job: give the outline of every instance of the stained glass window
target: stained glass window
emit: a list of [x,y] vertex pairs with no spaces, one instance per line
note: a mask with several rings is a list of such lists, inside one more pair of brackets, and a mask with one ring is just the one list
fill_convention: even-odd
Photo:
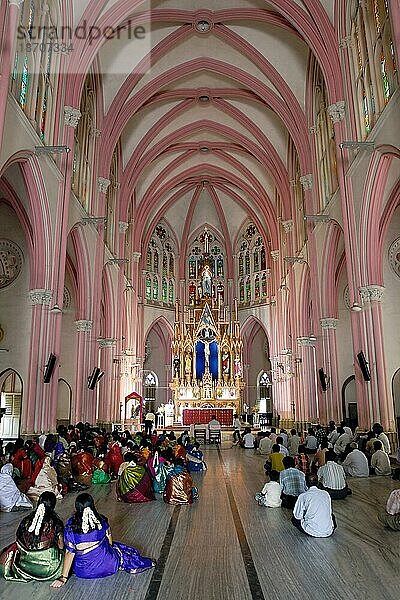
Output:
[[28,70],[28,60],[27,56],[25,56],[21,81],[20,93],[19,102],[20,106],[24,109],[26,101],[26,95],[27,95],[29,75]]
[[255,300],[259,300],[260,298],[260,280],[258,275],[255,280]]
[[384,53],[382,50],[381,55],[381,73],[383,85],[383,89],[386,103],[388,102],[390,95],[390,91],[387,72],[386,69],[386,62]]
[[211,272],[212,272],[212,276],[215,277],[215,260],[213,256],[210,256],[209,260]]
[[245,274],[248,275],[250,274],[250,254],[247,250],[245,257]]
[[149,271],[153,270],[152,269],[152,254],[150,248],[147,252],[146,257],[146,269]]
[[222,256],[218,256],[217,263],[217,276],[219,277],[223,277],[224,275],[224,265]]
[[167,303],[168,301],[168,295],[167,284],[167,280],[164,278],[163,277],[162,284],[162,302]]
[[246,283],[246,302],[249,303],[251,302],[251,287],[250,278],[247,278]]
[[259,271],[259,255],[258,251],[255,251],[253,256],[254,264],[254,271]]
[[152,290],[151,279],[150,275],[147,275],[146,278],[146,290],[145,292],[146,296],[146,300],[151,300],[152,298]]
[[158,273],[159,271],[159,255],[157,251],[157,249],[154,253],[154,272]]
[[370,129],[370,117],[369,113],[368,100],[365,93],[365,89],[363,92],[363,98],[364,118],[364,123],[366,132],[369,133]]
[[172,281],[170,279],[169,283],[168,296],[169,303],[172,304],[174,303],[174,286]]
[[159,297],[159,285],[157,277],[154,277],[153,280],[153,300],[158,301]]
[[167,276],[168,274],[168,258],[166,253],[164,251],[163,256],[163,263],[162,272],[163,276]]
[[264,246],[261,250],[261,271],[265,270],[266,268],[266,254]]
[[169,276],[174,276],[174,259],[173,255],[170,255],[169,262]]
[[[33,29],[35,17],[35,2],[34,0],[30,0],[29,22],[28,27],[28,34],[30,38],[31,39],[32,39]],[[23,12],[23,9],[21,9],[21,12]]]
[[240,254],[239,257],[239,276],[243,276],[244,274],[244,265],[243,254]]
[[263,297],[267,297],[268,293],[267,286],[267,278],[265,273],[262,278],[262,293]]
[[192,256],[189,261],[189,278],[196,278],[196,258],[193,256]]
[[239,299],[241,303],[244,303],[245,294],[244,289],[244,283],[243,279],[241,279],[239,285]]

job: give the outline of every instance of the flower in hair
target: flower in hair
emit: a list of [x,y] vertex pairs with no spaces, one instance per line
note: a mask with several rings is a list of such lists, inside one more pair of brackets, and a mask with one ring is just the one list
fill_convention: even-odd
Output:
[[34,532],[37,537],[39,535],[42,524],[46,509],[44,504],[40,503],[37,508],[35,512],[35,514],[31,524],[28,529],[29,532]]

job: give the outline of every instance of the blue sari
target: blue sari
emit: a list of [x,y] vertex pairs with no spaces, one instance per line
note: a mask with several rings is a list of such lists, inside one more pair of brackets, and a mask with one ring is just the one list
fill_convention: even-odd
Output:
[[[139,573],[148,569],[154,567],[155,563],[150,558],[142,557],[136,549],[125,545],[119,542],[115,542],[111,545],[107,536],[109,525],[106,519],[102,520],[101,526],[101,530],[96,529],[84,534],[77,533],[72,530],[71,519],[69,519],[66,524],[64,534],[64,540],[66,549],[75,555],[74,564],[74,572],[77,577],[88,579],[102,578],[112,575],[118,571],[122,570],[132,573]],[[76,545],[93,543],[93,548],[86,550],[78,550]]]

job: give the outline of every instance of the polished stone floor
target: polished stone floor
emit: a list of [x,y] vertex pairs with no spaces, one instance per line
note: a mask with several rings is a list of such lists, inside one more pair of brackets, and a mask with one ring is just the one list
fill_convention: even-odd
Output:
[[[35,600],[45,600],[49,598],[97,600],[103,598],[146,600],[261,600],[277,599],[315,600],[395,600],[400,596],[400,534],[383,529],[376,517],[378,511],[384,508],[387,495],[400,484],[388,478],[377,477],[366,480],[349,480],[354,494],[344,500],[334,501],[333,506],[339,527],[329,539],[313,539],[301,534],[290,523],[291,512],[283,509],[268,509],[257,505],[252,497],[264,484],[263,458],[250,451],[230,447],[225,441],[220,449],[207,446],[204,451],[208,467],[207,473],[193,475],[201,497],[194,506],[174,507],[165,505],[161,500],[142,505],[123,505],[115,500],[115,484],[95,487],[91,490],[97,501],[97,509],[109,517],[114,539],[135,546],[142,554],[156,558],[158,562],[156,569],[136,576],[121,572],[104,580],[84,581],[73,576],[61,590],[52,590],[47,583],[18,584],[0,580],[0,600],[18,600],[32,596]],[[0,514],[0,548],[13,541],[15,529],[23,513]],[[73,510],[74,495],[68,495],[58,506],[59,515],[66,519]]]

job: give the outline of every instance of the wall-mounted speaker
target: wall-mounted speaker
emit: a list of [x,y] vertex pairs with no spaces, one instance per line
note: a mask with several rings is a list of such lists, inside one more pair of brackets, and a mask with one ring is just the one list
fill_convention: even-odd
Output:
[[327,376],[325,373],[323,368],[319,368],[318,370],[318,374],[322,391],[324,392],[327,391]]
[[57,356],[52,353],[50,353],[47,363],[45,366],[44,376],[43,379],[44,383],[48,383],[50,382],[57,358],[55,357]]
[[364,351],[362,351],[357,354],[357,357],[362,374],[365,381],[369,381],[371,380],[371,376],[369,368],[368,363],[363,352]]
[[104,372],[99,368],[95,367],[92,372],[90,376],[88,378],[88,382],[87,387],[92,390],[94,389],[98,381],[104,376]]

